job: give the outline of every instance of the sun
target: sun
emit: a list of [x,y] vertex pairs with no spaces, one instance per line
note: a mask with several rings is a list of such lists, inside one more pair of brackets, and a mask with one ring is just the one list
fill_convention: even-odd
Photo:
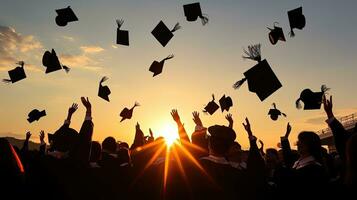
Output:
[[160,132],[161,134],[165,139],[166,145],[169,147],[175,142],[178,140],[178,131],[176,126],[169,124],[165,124],[167,125],[163,126]]

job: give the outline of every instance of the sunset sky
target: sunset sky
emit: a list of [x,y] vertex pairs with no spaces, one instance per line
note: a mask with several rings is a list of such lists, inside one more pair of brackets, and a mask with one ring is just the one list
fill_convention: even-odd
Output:
[[[228,124],[224,117],[227,113],[219,110],[212,116],[203,114],[202,109],[211,99],[211,95],[215,94],[217,101],[224,94],[232,97],[234,104],[230,111],[234,118],[234,128],[237,133],[237,139],[244,147],[248,147],[248,139],[241,124],[246,116],[250,119],[253,133],[265,142],[267,147],[275,147],[284,133],[287,121],[293,126],[292,141],[295,141],[299,131],[306,130],[316,131],[326,127],[323,110],[305,111],[295,109],[295,101],[303,89],[308,88],[318,91],[323,83],[331,88],[330,94],[334,96],[334,108],[337,115],[341,116],[357,112],[356,100],[357,68],[357,20],[356,15],[357,1],[351,0],[336,1],[332,0],[297,1],[291,0],[200,0],[201,8],[209,17],[209,23],[203,27],[200,21],[186,22],[182,5],[197,1],[153,0],[85,0],[61,1],[33,0],[29,1],[17,0],[0,0],[0,78],[8,78],[7,71],[16,67],[16,61],[25,60],[26,79],[13,84],[0,84],[0,136],[11,136],[23,138],[26,131],[30,130],[33,134],[32,140],[38,141],[38,133],[42,128],[46,132],[54,132],[63,122],[67,114],[68,107],[75,101],[81,105],[72,120],[72,128],[79,129],[84,117],[85,108],[80,102],[80,96],[88,96],[93,106],[94,140],[102,141],[106,136],[113,136],[118,140],[127,141],[130,145],[134,137],[136,121],[140,123],[145,135],[151,127],[156,136],[165,134],[171,130],[175,134],[175,124],[170,115],[171,108],[177,108],[182,120],[189,134],[193,133],[194,127],[191,112],[200,111],[202,120],[205,126],[217,124]],[[262,43],[262,58],[266,58],[284,86],[262,103],[254,93],[249,92],[246,84],[236,91],[232,87],[233,83],[242,78],[244,72],[254,65],[253,61],[242,59],[243,48],[256,43]],[[171,28],[179,21],[183,29],[175,31],[175,35],[165,48],[150,34],[152,30],[161,19]],[[56,51],[62,63],[70,67],[71,71],[67,74],[63,70],[47,74],[41,62],[43,53],[53,47]],[[306,27],[302,30],[296,30],[294,39],[288,36],[289,26],[287,11],[302,6],[306,20]],[[61,28],[55,24],[56,10],[70,5],[80,20]],[[287,41],[272,45],[268,39],[268,27],[273,27],[273,22],[278,22],[284,30]],[[116,19],[125,19],[122,29],[130,31],[130,47],[116,45]],[[175,54],[174,58],[165,62],[163,73],[153,78],[148,69],[153,60],[159,61],[170,54]],[[112,92],[109,103],[97,96],[99,80],[105,75],[110,79],[104,83],[109,86]],[[272,121],[267,114],[273,101],[288,117],[276,121]],[[120,123],[119,113],[125,107],[132,107],[137,100],[142,106],[135,108],[133,118]],[[27,122],[27,114],[34,108],[41,110],[46,108],[47,116],[31,124]]]

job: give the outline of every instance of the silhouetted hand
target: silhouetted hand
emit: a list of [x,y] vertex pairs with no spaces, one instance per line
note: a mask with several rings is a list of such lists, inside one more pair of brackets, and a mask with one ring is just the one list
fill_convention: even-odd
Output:
[[45,134],[43,130],[40,131],[39,139],[40,137],[40,142],[43,143],[44,143]]
[[334,117],[333,110],[332,112],[333,105],[332,100],[332,96],[330,96],[330,100],[327,100],[325,94],[323,97],[323,103],[325,112],[327,115],[327,116],[329,119]]
[[154,135],[150,127],[149,132],[150,136],[148,138],[148,142],[153,142],[154,140]]
[[87,96],[87,98],[83,97],[81,97],[82,104],[86,107],[87,110],[90,110],[91,108],[91,104],[88,98]]
[[229,123],[229,127],[232,128],[233,128],[233,121],[232,114],[228,113],[230,114],[227,114],[225,118],[226,118],[226,119]]
[[179,123],[180,122],[180,118],[178,113],[176,109],[174,109],[171,111],[171,115],[176,123]]
[[191,114],[193,115],[193,120],[196,125],[199,126],[203,127],[202,121],[201,120],[199,116],[199,112],[195,111]]
[[291,132],[292,128],[289,122],[287,125],[285,137],[285,138],[289,139],[288,138]]
[[136,128],[136,130],[140,130],[140,125],[137,121]]
[[26,134],[26,140],[28,141],[30,139],[31,135],[32,135],[30,131],[29,130]]
[[259,140],[259,142],[261,145],[260,151],[261,150],[265,149],[264,148],[264,144],[262,140]]
[[73,103],[71,107],[68,109],[68,113],[72,115],[78,108],[78,104],[74,103]]
[[251,128],[248,118],[245,119],[246,123],[247,124],[242,123],[245,129],[248,134],[249,138],[254,137],[252,132],[251,129]]

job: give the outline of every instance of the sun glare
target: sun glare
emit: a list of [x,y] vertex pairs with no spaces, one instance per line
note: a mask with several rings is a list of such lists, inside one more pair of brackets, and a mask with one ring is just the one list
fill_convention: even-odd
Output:
[[176,126],[170,124],[166,124],[161,130],[160,132],[161,134],[165,139],[165,141],[168,147],[170,147],[173,143],[177,141],[178,137],[177,127],[174,127]]

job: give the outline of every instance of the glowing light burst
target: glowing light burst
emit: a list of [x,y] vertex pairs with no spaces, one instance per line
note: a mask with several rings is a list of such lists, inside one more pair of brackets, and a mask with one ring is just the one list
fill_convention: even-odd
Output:
[[178,138],[178,131],[176,126],[172,124],[167,124],[160,130],[159,134],[165,138],[166,145],[169,147],[167,149],[169,150],[172,145],[176,142],[177,142]]

